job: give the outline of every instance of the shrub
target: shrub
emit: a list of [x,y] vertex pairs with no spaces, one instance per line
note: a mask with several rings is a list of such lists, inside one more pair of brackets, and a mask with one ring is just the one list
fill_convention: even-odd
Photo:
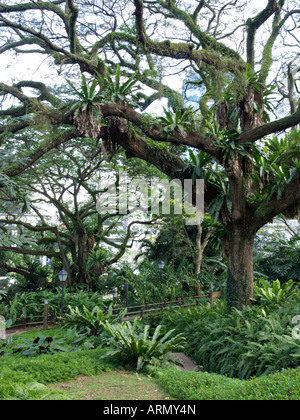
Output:
[[167,328],[175,328],[175,333],[180,332],[186,337],[185,353],[193,358],[197,364],[202,366],[204,370],[242,379],[273,373],[284,368],[293,368],[299,366],[300,354],[300,340],[292,337],[293,326],[292,321],[294,317],[300,314],[300,302],[293,299],[293,305],[288,301],[280,306],[279,305],[246,307],[241,311],[236,310],[226,315],[224,303],[220,302],[202,307],[186,309],[184,308],[176,310],[176,312],[166,311],[162,315],[162,324]]
[[61,345],[66,341],[63,339],[55,339],[55,337],[47,337],[43,334],[38,334],[40,335],[31,341],[24,338],[22,343],[18,343],[13,347],[12,352],[14,354],[20,353],[22,356],[33,357],[43,354],[52,354],[56,352],[64,352],[68,350]]
[[152,372],[157,382],[176,399],[183,400],[299,400],[300,394],[299,390],[300,372],[300,368],[284,370],[271,375],[245,380],[234,379],[221,375],[203,372],[197,372],[180,371],[174,368],[170,368]]
[[[22,293],[20,296],[16,295],[7,305],[1,300],[0,307],[0,313],[5,319],[10,320],[12,324],[16,323],[21,317],[28,317],[32,319],[35,316],[42,316],[44,309],[44,301],[47,300],[49,313],[52,313],[57,316],[61,311],[61,289],[56,287],[56,290],[52,292],[48,291],[40,291],[28,293]],[[77,307],[81,310],[84,306],[91,311],[95,306],[104,309],[104,305],[103,300],[100,294],[96,292],[94,293],[84,290],[80,290],[75,293],[71,293],[66,287],[64,290],[64,299],[66,311],[67,313],[67,308],[72,307]]]
[[111,325],[108,323],[104,326],[110,338],[110,346],[113,350],[106,354],[111,355],[117,355],[130,365],[135,366],[137,370],[142,370],[145,364],[156,364],[167,361],[172,362],[177,361],[169,354],[175,349],[182,349],[183,338],[181,334],[171,337],[174,331],[174,329],[166,333],[162,333],[162,326],[157,326],[152,335],[151,333],[149,325],[142,325],[136,318],[133,323],[127,322],[117,325]]
[[88,331],[90,335],[99,335],[103,332],[106,321],[112,324],[117,322],[125,316],[127,311],[126,309],[120,312],[117,316],[113,316],[112,304],[107,311],[104,311],[97,306],[96,306],[90,311],[84,306],[81,312],[78,307],[73,308],[69,306],[69,314],[66,315],[63,322],[64,326],[68,327],[73,326],[80,330]]
[[282,285],[279,280],[273,281],[271,285],[266,279],[260,278],[259,283],[254,286],[254,291],[255,299],[259,304],[264,305],[268,305],[273,304],[280,305],[285,302],[289,300],[290,301],[300,296],[299,290],[292,279]]

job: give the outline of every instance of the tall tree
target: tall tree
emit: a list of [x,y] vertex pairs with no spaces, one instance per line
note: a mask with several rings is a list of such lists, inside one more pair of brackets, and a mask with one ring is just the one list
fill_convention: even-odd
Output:
[[[291,64],[299,45],[296,31],[300,10],[294,3],[283,0],[268,0],[266,7],[254,8],[251,1],[209,1],[141,0],[128,1],[64,0],[26,2],[12,0],[0,6],[1,54],[13,51],[20,55],[37,54],[49,58],[56,67],[60,76],[76,69],[98,82],[101,89],[95,96],[96,84],[89,85],[92,89],[83,91],[79,103],[73,105],[71,97],[51,89],[51,84],[40,80],[19,80],[15,83],[2,83],[0,87],[3,99],[14,99],[13,105],[8,100],[0,115],[2,119],[0,145],[7,152],[11,143],[16,150],[25,145],[26,152],[23,161],[12,162],[2,170],[9,178],[20,174],[52,149],[75,138],[98,137],[103,139],[107,152],[116,154],[120,146],[126,150],[128,158],[137,157],[153,165],[170,177],[192,178],[196,168],[192,165],[187,169],[182,154],[184,146],[210,155],[215,163],[217,173],[205,173],[205,166],[196,170],[197,177],[205,177],[205,205],[226,228],[223,247],[228,259],[227,295],[229,307],[245,305],[253,294],[253,243],[257,230],[279,213],[288,212],[293,215],[298,209],[300,198],[299,137],[294,137],[294,147],[290,155],[271,162],[263,144],[270,135],[296,127],[300,122],[300,108],[294,107],[297,93],[297,78]],[[178,74],[199,86],[199,119],[187,125],[185,105],[180,90],[169,84],[165,75]],[[143,113],[154,100],[167,97],[170,109],[176,113],[174,117],[156,121]],[[269,112],[276,103],[270,99],[272,93],[280,95],[280,91],[285,93],[292,113],[270,120]],[[284,86],[269,85],[279,64],[288,80],[279,80]],[[132,96],[133,76],[144,86],[151,89],[147,95],[143,89]],[[125,76],[132,77],[127,84],[119,82]],[[285,55],[283,61],[278,54],[283,47]],[[80,89],[80,77],[78,73],[76,87]]]
[[[84,144],[75,141],[59,146],[58,153],[53,151],[48,154],[47,158],[31,166],[22,179],[18,179],[18,188],[30,198],[29,209],[30,213],[25,215],[20,212],[8,212],[0,217],[0,224],[2,229],[18,232],[18,237],[7,236],[5,242],[0,243],[0,250],[16,254],[43,256],[60,259],[64,268],[68,273],[68,285],[79,283],[89,285],[94,279],[94,283],[112,265],[119,261],[133,244],[135,235],[142,235],[136,227],[154,224],[155,219],[146,219],[134,213],[122,216],[114,212],[105,211],[105,192],[99,188],[100,173],[105,174],[110,178],[109,184],[117,183],[112,179],[119,173],[115,171],[122,163],[121,156],[118,160],[108,162],[104,157],[102,145],[98,141],[86,139]],[[17,266],[0,263],[0,266],[10,272],[21,272]],[[98,213],[98,202],[104,206],[102,212]]]

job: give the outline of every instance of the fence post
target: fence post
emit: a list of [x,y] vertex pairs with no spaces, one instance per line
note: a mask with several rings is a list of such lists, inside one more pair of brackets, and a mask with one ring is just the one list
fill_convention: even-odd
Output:
[[217,292],[211,291],[210,297],[210,301],[212,305],[216,300],[217,300],[221,299],[222,291],[222,290]]
[[128,296],[129,294],[129,284],[127,283],[125,283],[125,293],[126,307],[128,310],[129,302]]
[[43,324],[43,329],[46,330],[48,329],[48,302],[46,299],[44,302],[44,307]]

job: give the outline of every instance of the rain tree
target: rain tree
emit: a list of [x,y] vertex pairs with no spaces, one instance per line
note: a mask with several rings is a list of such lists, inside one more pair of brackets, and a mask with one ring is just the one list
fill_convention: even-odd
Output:
[[[133,245],[135,240],[143,239],[143,234],[138,227],[152,226],[159,218],[146,218],[132,206],[132,211],[125,215],[109,211],[109,202],[106,190],[112,185],[118,188],[118,168],[124,167],[124,157],[118,155],[118,159],[112,159],[108,162],[104,155],[101,142],[94,139],[85,139],[84,145],[80,140],[73,140],[49,152],[46,157],[31,165],[30,169],[18,178],[18,188],[29,200],[30,211],[25,214],[20,211],[10,211],[0,217],[0,225],[3,232],[11,232],[0,241],[0,251],[8,252],[10,256],[18,254],[24,255],[41,256],[60,259],[64,268],[68,273],[67,285],[81,284],[96,285],[102,275],[109,267],[118,262]],[[14,264],[4,264],[0,265],[9,272],[15,272],[19,268]],[[135,194],[128,186],[127,192],[129,204],[135,201]],[[128,168],[128,178],[139,171],[138,164],[133,169]],[[100,184],[101,175],[105,174],[107,179]],[[102,206],[101,212],[98,205]]]
[[[205,180],[205,208],[224,226],[223,250],[228,260],[227,296],[229,307],[245,305],[253,294],[253,245],[256,232],[278,214],[296,216],[300,200],[299,137],[300,109],[298,105],[299,85],[299,41],[297,33],[300,11],[295,1],[269,0],[261,4],[249,0],[239,1],[123,0],[119,1],[85,0],[21,1],[10,0],[0,4],[1,53],[3,58],[26,59],[31,58],[35,71],[24,73],[18,65],[14,80],[4,80],[0,85],[2,104],[0,134],[0,148],[23,158],[13,162],[10,153],[0,170],[10,178],[21,176],[36,162],[51,150],[74,139],[100,138],[108,155],[113,155],[125,148],[127,158],[139,158],[154,166],[170,178],[192,179],[201,178]],[[195,154],[204,153],[209,159],[187,166],[185,160],[187,149]],[[41,78],[36,59],[49,64],[53,76]],[[149,110],[159,100],[164,100],[165,109],[158,118]],[[191,101],[191,88],[197,99]]]

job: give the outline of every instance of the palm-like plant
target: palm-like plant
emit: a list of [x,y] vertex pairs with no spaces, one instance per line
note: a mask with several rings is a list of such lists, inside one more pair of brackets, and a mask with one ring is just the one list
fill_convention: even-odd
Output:
[[142,326],[136,318],[133,323],[128,321],[122,324],[116,325],[112,325],[106,323],[105,328],[108,334],[111,338],[111,346],[113,350],[107,353],[105,357],[109,355],[118,355],[128,363],[135,365],[137,370],[141,370],[146,364],[153,364],[168,360],[166,361],[174,362],[174,358],[169,355],[175,349],[181,349],[184,341],[182,334],[173,335],[174,329],[164,334],[161,331],[162,327],[159,325],[151,335],[150,330],[150,325]]
[[157,119],[157,122],[164,127],[164,129],[169,135],[175,130],[179,131],[184,136],[185,131],[192,128],[191,118],[192,112],[191,107],[187,108],[183,114],[180,110],[174,114],[169,111],[164,107],[163,109],[165,115]]
[[81,76],[81,90],[79,90],[75,87],[71,81],[67,80],[67,82],[70,86],[78,98],[78,99],[70,108],[67,112],[74,111],[74,117],[77,128],[83,136],[90,138],[95,138],[99,137],[101,129],[101,120],[102,116],[100,106],[101,96],[99,91],[95,92],[98,85],[98,80],[94,80],[91,85],[89,85],[83,73]]
[[72,327],[74,326],[80,330],[88,330],[91,335],[100,335],[104,330],[106,323],[108,322],[111,324],[119,322],[126,314],[127,310],[125,309],[118,314],[117,316],[113,316],[113,310],[111,305],[106,312],[101,309],[97,306],[90,311],[84,305],[82,311],[77,307],[73,308],[69,306],[70,313],[65,316],[64,321],[64,325],[68,327]]
[[99,104],[101,97],[100,90],[96,91],[97,85],[99,88],[99,83],[96,79],[89,85],[84,74],[81,74],[82,81],[81,82],[81,90],[78,90],[70,80],[66,79],[67,82],[78,97],[78,101],[71,106],[70,111],[74,111],[74,118],[78,118],[77,117],[80,111],[86,111],[89,105],[94,106]]
[[299,289],[295,287],[295,283],[291,279],[282,285],[279,280],[273,281],[272,284],[263,279],[259,279],[259,284],[254,287],[255,296],[255,300],[257,300],[261,303],[272,304],[281,304],[286,301],[291,300],[296,297],[299,297]]
[[106,102],[121,104],[126,103],[130,105],[136,105],[134,101],[134,92],[139,89],[136,78],[138,71],[133,74],[122,84],[121,81],[121,70],[119,65],[117,65],[114,80],[113,79],[108,69],[109,68],[105,68],[106,73],[106,77],[104,77],[98,73],[97,74],[98,81],[100,82],[101,86],[100,96],[103,101]]

